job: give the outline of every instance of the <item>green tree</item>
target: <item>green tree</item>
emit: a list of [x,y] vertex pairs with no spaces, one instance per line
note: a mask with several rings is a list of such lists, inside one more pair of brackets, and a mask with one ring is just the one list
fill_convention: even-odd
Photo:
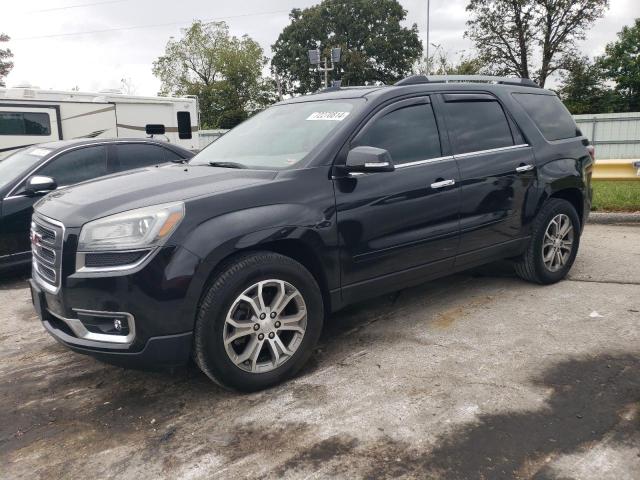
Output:
[[319,74],[310,68],[307,55],[309,49],[320,48],[323,57],[328,56],[331,48],[342,47],[342,60],[333,78],[341,78],[343,85],[362,85],[368,82],[392,83],[409,74],[413,65],[423,52],[416,24],[407,29],[401,25],[407,14],[397,0],[324,0],[320,4],[303,10],[293,9],[290,14],[291,23],[283,29],[273,47],[272,71],[280,78],[283,91],[290,94],[302,94],[319,89],[322,84]]
[[497,73],[535,79],[539,85],[544,86],[549,76],[555,72],[564,69],[570,60],[576,56],[576,42],[585,38],[585,32],[595,21],[603,15],[609,4],[609,0],[470,0],[466,10],[472,15],[467,24],[468,29],[465,35],[472,40],[486,65]]
[[[13,58],[13,54],[10,49],[0,49],[0,87],[4,87],[5,85],[4,79],[9,73],[13,67],[14,63],[10,60]],[[4,33],[0,33],[0,43],[9,41],[10,37]]]
[[153,63],[153,72],[161,81],[161,95],[197,95],[199,102],[201,123],[204,128],[231,128],[256,112],[275,101],[275,88],[272,81],[263,78],[262,72],[267,61],[259,44],[246,35],[240,38],[229,35],[228,26],[223,22],[204,23],[196,20],[188,29],[184,29],[182,38],[178,39],[171,38],[166,46],[165,53]]
[[594,62],[585,56],[575,58],[567,64],[566,69],[561,75],[561,83],[557,93],[572,114],[585,114],[606,113],[619,111],[620,107],[619,97],[606,84],[603,70],[598,63]]
[[607,45],[603,56],[597,60],[607,79],[612,80],[615,84],[615,92],[619,95],[621,102],[621,110],[630,111],[640,111],[640,18],[635,20],[633,26],[626,26],[618,34],[618,40]]
[[473,55],[461,55],[457,62],[452,61],[447,52],[440,48],[438,48],[430,57],[428,64],[426,57],[422,59],[414,65],[413,74],[432,75],[489,75],[492,73],[485,68],[481,59]]

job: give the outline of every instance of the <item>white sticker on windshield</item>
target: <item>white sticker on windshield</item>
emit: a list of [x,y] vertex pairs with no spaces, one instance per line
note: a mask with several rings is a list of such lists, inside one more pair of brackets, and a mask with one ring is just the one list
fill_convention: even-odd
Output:
[[350,112],[313,112],[306,120],[314,120],[335,121],[342,121],[348,116]]
[[46,155],[52,151],[42,148],[35,148],[29,152],[28,153],[29,155],[41,157]]

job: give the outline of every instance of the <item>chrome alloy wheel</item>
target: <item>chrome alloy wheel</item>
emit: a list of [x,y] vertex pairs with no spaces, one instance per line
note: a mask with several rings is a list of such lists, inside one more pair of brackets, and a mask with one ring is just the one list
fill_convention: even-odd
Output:
[[574,238],[574,229],[570,219],[566,214],[557,214],[551,221],[546,229],[542,245],[542,253],[543,261],[547,269],[552,272],[556,272],[566,265],[572,253]]
[[223,333],[224,348],[231,361],[242,370],[253,373],[264,373],[275,369],[292,357],[302,342],[307,327],[307,309],[301,293],[290,283],[276,279],[269,279],[254,284],[242,292],[235,300],[227,313]]

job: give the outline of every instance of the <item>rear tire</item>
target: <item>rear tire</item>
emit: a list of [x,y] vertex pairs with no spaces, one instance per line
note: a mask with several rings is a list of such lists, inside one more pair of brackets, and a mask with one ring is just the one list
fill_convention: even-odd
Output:
[[260,390],[279,383],[295,374],[307,361],[320,336],[324,314],[321,292],[313,276],[297,261],[274,252],[253,252],[235,258],[221,268],[221,272],[205,293],[197,317],[194,336],[194,359],[202,371],[214,381],[223,387],[246,392]]
[[572,266],[578,251],[581,231],[580,219],[575,209],[567,200],[551,198],[543,207],[534,221],[531,238],[524,254],[515,264],[515,270],[518,275],[525,280],[541,284],[550,284],[558,282],[566,276]]

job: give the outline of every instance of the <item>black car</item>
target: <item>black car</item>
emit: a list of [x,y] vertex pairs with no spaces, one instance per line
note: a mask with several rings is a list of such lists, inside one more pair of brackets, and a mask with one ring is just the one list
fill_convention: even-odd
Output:
[[181,147],[149,139],[88,140],[83,139],[47,143],[25,148],[0,161],[0,270],[23,264],[29,264],[31,257],[29,234],[33,204],[43,195],[55,189],[93,179],[113,173],[174,161],[182,161],[193,157],[193,153]]
[[591,201],[592,150],[558,97],[527,80],[482,77],[442,78],[411,77],[394,86],[335,89],[284,101],[247,120],[194,157],[188,164],[143,170],[61,190],[45,197],[35,207],[31,239],[35,256],[31,285],[34,303],[47,331],[69,348],[116,364],[161,367],[184,364],[192,357],[210,378],[225,386],[244,391],[265,388],[293,375],[310,356],[321,332],[324,316],[345,305],[502,258],[512,259],[520,276],[545,285],[561,280],[572,266]]

